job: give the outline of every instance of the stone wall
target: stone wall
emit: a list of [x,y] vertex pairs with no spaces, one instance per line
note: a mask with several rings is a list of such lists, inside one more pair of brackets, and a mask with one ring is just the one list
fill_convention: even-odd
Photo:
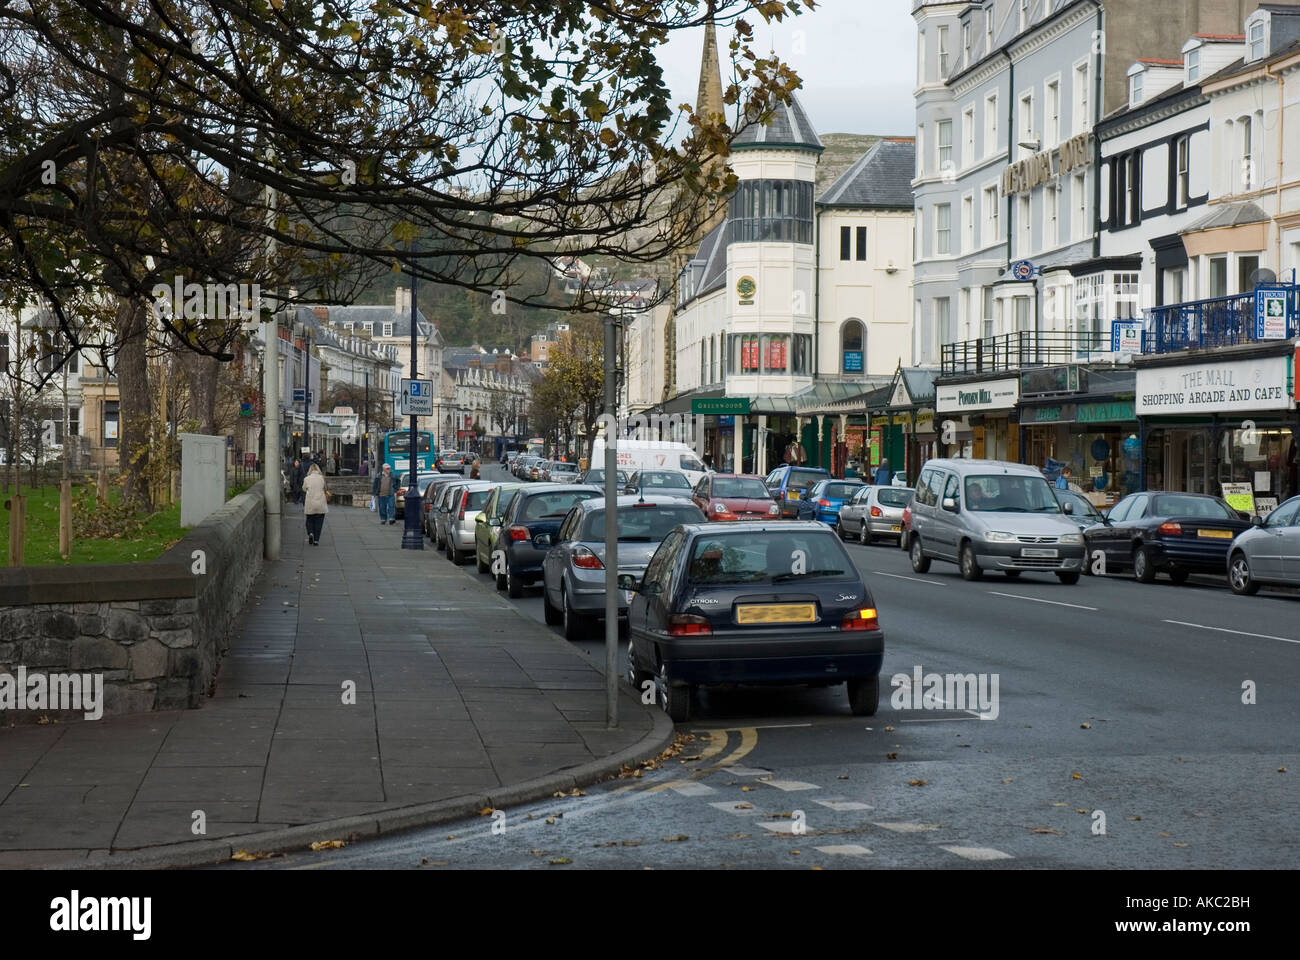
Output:
[[[28,675],[64,673],[103,674],[104,716],[198,706],[211,689],[235,621],[262,563],[265,520],[263,491],[260,484],[225,504],[156,561],[140,563],[0,569],[0,674],[25,667]],[[82,717],[81,711],[0,710],[0,725]]]

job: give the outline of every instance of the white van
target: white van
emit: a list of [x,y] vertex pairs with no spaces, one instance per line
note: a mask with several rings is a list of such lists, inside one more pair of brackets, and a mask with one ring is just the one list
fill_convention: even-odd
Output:
[[[650,440],[623,439],[618,441],[616,449],[617,468],[630,474],[641,470],[664,469],[678,470],[686,474],[693,487],[709,472],[690,445],[681,442]],[[605,441],[601,436],[594,441],[590,467],[596,469],[605,469]]]

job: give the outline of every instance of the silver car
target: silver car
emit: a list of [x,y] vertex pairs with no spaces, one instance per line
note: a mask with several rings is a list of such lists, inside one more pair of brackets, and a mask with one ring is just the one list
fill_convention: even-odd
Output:
[[853,498],[842,506],[839,513],[840,521],[838,528],[841,538],[846,540],[855,537],[863,544],[873,543],[877,538],[888,538],[897,542],[901,539],[902,519],[903,510],[912,500],[914,492],[911,488],[873,485],[857,491]]
[[[547,534],[537,544],[550,547],[542,560],[544,613],[547,624],[563,623],[566,637],[574,641],[591,635],[595,619],[605,614],[605,498],[594,498],[574,504],[553,539]],[[644,496],[622,496],[617,499],[618,575],[633,575],[638,582],[661,541],[676,525],[704,522],[707,518],[693,502],[664,494]],[[626,615],[631,592],[622,590],[618,599],[619,616]]]
[[1076,584],[1085,566],[1084,536],[1056,498],[1042,474],[1032,466],[992,460],[962,459],[935,459],[927,462],[920,475],[912,502],[908,545],[912,568],[916,573],[928,572],[932,558],[957,563],[964,580],[978,580],[986,570],[999,570],[1012,580],[1025,571],[1053,572],[1063,584]]
[[496,484],[490,481],[475,480],[454,484],[449,489],[443,512],[444,539],[446,556],[453,564],[460,565],[475,548],[475,521],[479,512],[483,508]]
[[1255,517],[1252,528],[1237,535],[1229,549],[1227,563],[1229,584],[1233,592],[1240,595],[1254,595],[1263,584],[1300,585],[1300,497],[1293,497],[1280,505],[1264,518]]

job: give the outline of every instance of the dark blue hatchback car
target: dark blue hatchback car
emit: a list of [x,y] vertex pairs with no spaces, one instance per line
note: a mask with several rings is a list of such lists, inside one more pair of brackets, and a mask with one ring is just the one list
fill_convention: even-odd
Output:
[[547,483],[521,488],[502,516],[492,551],[492,570],[496,577],[496,586],[513,598],[521,597],[525,586],[541,580],[543,559],[568,512],[577,502],[602,496],[602,492],[595,486],[572,484],[553,484]]
[[646,680],[654,680],[662,707],[676,723],[689,719],[695,688],[703,686],[746,684],[846,684],[852,713],[870,717],[877,711],[884,641],[872,595],[833,530],[815,522],[747,522],[680,525],[668,534],[652,558],[641,581],[621,576],[619,585],[634,590],[629,608],[628,680],[638,691]]

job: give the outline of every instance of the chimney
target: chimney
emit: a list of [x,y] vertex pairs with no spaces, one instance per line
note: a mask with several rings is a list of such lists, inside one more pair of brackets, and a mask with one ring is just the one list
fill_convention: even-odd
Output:
[[409,289],[404,286],[398,285],[395,291],[395,310],[397,314],[404,316],[408,315],[410,311]]

